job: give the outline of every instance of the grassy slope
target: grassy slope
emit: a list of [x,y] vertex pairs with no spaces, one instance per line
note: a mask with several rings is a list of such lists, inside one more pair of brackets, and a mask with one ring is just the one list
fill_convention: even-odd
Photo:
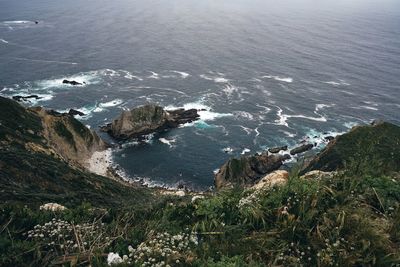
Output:
[[336,169],[345,167],[346,164],[351,164],[355,162],[361,163],[358,159],[362,158],[365,164],[357,167],[361,169],[370,168],[370,166],[378,167],[377,172],[383,172],[400,171],[400,127],[396,125],[387,122],[383,122],[373,126],[357,126],[348,133],[337,137],[313,160],[309,164],[302,172],[303,173],[313,170],[331,171]]

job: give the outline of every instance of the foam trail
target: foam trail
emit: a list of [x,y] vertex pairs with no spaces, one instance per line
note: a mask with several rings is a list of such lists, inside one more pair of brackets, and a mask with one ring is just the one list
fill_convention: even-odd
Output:
[[149,76],[146,78],[153,79],[160,79],[159,74],[155,72],[151,71],[149,71],[153,74]]
[[278,76],[264,75],[266,76],[262,76],[261,78],[274,79],[274,80],[288,83],[292,83],[293,82],[293,78],[289,77],[282,77]]
[[9,42],[3,39],[0,39],[0,42],[7,44],[9,44]]
[[180,77],[183,79],[184,79],[190,76],[190,74],[185,72],[179,71],[172,71],[170,72],[176,73],[182,76]]

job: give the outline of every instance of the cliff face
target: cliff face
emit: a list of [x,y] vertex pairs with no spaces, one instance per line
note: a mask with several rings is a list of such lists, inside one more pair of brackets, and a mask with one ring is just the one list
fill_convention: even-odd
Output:
[[[86,201],[103,205],[110,205],[124,201],[132,200],[146,197],[145,190],[127,187],[108,178],[89,173],[82,166],[93,151],[105,149],[106,145],[97,135],[71,116],[47,111],[41,108],[27,109],[12,100],[0,97],[0,201],[21,201],[31,203],[45,201],[53,201],[61,203],[79,203]],[[140,190],[140,197],[136,194]]]
[[43,130],[41,133],[44,139],[47,140],[47,145],[57,153],[62,158],[70,162],[76,163],[85,166],[87,159],[96,151],[100,151],[106,149],[107,146],[99,136],[73,117],[67,114],[56,114],[47,111],[41,107],[28,110],[36,115],[41,119]]

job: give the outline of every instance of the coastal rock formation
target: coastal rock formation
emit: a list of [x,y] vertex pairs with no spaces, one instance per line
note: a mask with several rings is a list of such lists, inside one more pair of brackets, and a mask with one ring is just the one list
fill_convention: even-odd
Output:
[[267,189],[277,185],[285,185],[289,177],[289,173],[287,171],[283,170],[277,170],[267,175],[260,180],[253,186],[250,188],[257,190],[263,189]]
[[353,127],[351,131],[342,135],[335,137],[314,159],[309,162],[301,172],[301,175],[313,170],[330,171],[341,169],[347,165],[354,165],[355,168],[367,168],[373,164],[381,166],[381,172],[400,171],[400,127],[390,123],[380,121],[370,125]]
[[72,80],[71,81],[66,79],[65,79],[61,82],[64,84],[68,84],[76,86],[77,85],[83,85],[82,83]]
[[43,127],[42,135],[50,146],[54,149],[56,153],[66,160],[75,162],[85,167],[87,161],[95,151],[100,151],[104,150],[108,147],[99,136],[73,117],[67,114],[58,113],[54,114],[54,111],[48,111],[41,107],[28,109],[35,113],[41,119]]
[[84,113],[74,109],[70,109],[68,113],[69,115],[74,116],[78,115],[79,116],[85,116],[85,115]]
[[172,111],[167,111],[159,106],[150,104],[136,108],[129,111],[125,111],[111,123],[101,127],[101,130],[107,132],[114,138],[118,140],[125,140],[133,138],[139,138],[150,133],[159,132],[167,129],[174,128],[182,124],[191,122],[198,119],[199,117],[196,109],[192,109],[188,110],[180,109]]
[[291,157],[288,155],[278,155],[280,154],[269,155],[266,151],[264,153],[252,156],[246,156],[238,158],[233,158],[229,160],[223,165],[215,176],[215,180],[214,180],[216,188],[218,189],[235,185],[246,186],[251,186],[255,184],[262,176],[280,168],[285,160],[289,159]]
[[12,97],[13,99],[14,100],[19,102],[22,101],[29,101],[29,99],[40,99],[42,98],[37,95],[30,95],[26,96],[16,95]]
[[312,149],[315,146],[312,144],[304,144],[306,145],[302,145],[291,150],[290,149],[290,154],[293,155],[299,154],[307,151]]
[[286,146],[277,147],[271,148],[268,149],[268,152],[273,153],[279,153],[281,151],[286,151],[288,148],[287,144]]
[[116,206],[127,201],[145,203],[144,198],[150,195],[145,190],[130,185],[88,172],[83,166],[93,150],[101,150],[107,146],[96,134],[70,115],[58,113],[54,115],[42,108],[26,108],[11,99],[0,97],[0,202],[5,203],[9,201],[21,201],[25,203],[42,205],[44,203],[75,204],[79,205],[84,201],[88,201],[94,204],[104,204]]

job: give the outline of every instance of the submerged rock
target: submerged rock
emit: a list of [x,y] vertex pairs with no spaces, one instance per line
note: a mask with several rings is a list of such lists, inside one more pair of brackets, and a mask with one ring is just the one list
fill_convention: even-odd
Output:
[[72,80],[72,81],[64,79],[62,82],[63,84],[78,85],[84,85],[82,83]]
[[285,160],[289,159],[291,157],[288,155],[277,155],[279,154],[270,155],[266,152],[259,155],[249,156],[245,156],[238,158],[233,158],[229,160],[220,168],[218,172],[215,176],[215,185],[217,189],[221,189],[221,188],[235,185],[246,186],[251,186],[261,178],[262,176],[280,168]]
[[290,154],[293,155],[299,154],[309,150],[313,148],[315,146],[312,144],[304,144],[306,145],[302,145],[291,150],[290,149]]
[[180,109],[172,111],[167,111],[159,106],[150,104],[136,108],[129,111],[125,111],[111,123],[101,127],[101,130],[110,134],[114,138],[118,140],[125,140],[133,138],[139,138],[151,133],[164,131],[164,130],[177,127],[182,124],[188,123],[198,119],[199,117],[196,109],[192,109],[188,110]]
[[287,144],[286,146],[277,147],[271,148],[268,149],[268,152],[273,153],[279,153],[281,151],[286,151],[288,148]]

